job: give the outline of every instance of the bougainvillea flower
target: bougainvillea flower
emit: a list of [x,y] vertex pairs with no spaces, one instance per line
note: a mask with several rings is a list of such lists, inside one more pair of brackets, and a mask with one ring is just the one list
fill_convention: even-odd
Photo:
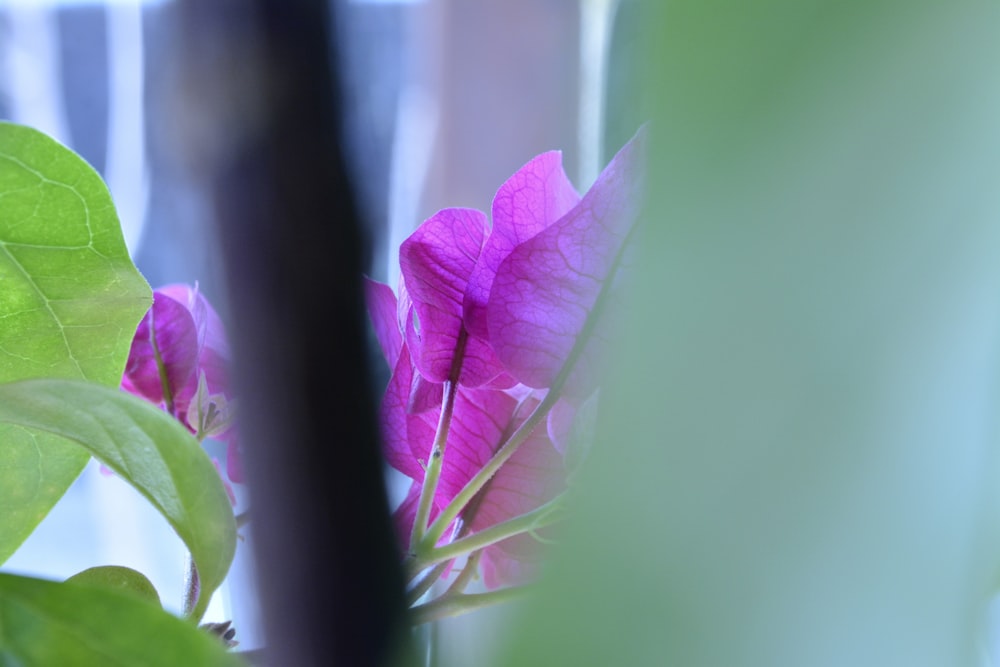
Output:
[[488,383],[508,387],[520,382],[535,388],[550,387],[601,300],[601,292],[612,281],[637,214],[640,199],[643,134],[641,130],[613,159],[581,199],[565,176],[559,152],[545,153],[528,162],[500,187],[494,199],[492,229],[481,211],[459,208],[443,209],[422,224],[400,247],[400,265],[413,307],[403,316],[404,337],[422,377],[434,383],[448,380],[457,352],[462,355],[459,383],[470,388]]
[[[611,287],[636,218],[641,196],[642,130],[612,160],[581,200],[560,218],[532,237],[516,245],[498,264],[486,306],[488,340],[507,371],[522,383],[538,388],[550,387],[563,367],[582,333],[595,325],[594,310],[602,301],[602,293]],[[590,382],[575,381],[568,384],[578,393],[585,395],[594,388]]]
[[[483,212],[461,208],[444,209],[427,220],[401,245],[398,299],[390,287],[368,280],[367,297],[375,332],[392,372],[380,410],[385,459],[412,481],[409,493],[395,514],[402,543],[409,541],[448,386],[454,389],[454,406],[430,513],[432,521],[484,467],[548,394],[556,398],[544,426],[538,425],[460,512],[454,537],[475,533],[534,510],[566,488],[566,462],[583,416],[594,414],[596,364],[612,290],[619,281],[639,201],[642,130],[619,152],[582,198],[567,179],[558,152],[545,153],[528,162],[499,188],[492,206],[492,226]],[[538,560],[540,542],[535,535],[521,534],[484,548],[481,561],[485,583],[490,587],[529,578]]]
[[175,283],[155,290],[152,306],[141,321],[133,338],[121,386],[125,390],[163,408],[195,433],[227,442],[227,473],[231,481],[242,482],[238,437],[233,422],[233,401],[228,387],[227,372],[229,349],[224,327],[217,313],[196,287]]
[[171,299],[185,307],[191,314],[196,336],[196,347],[188,352],[195,352],[197,372],[188,378],[175,394],[175,400],[181,405],[189,404],[195,393],[200,375],[204,374],[209,392],[213,394],[227,393],[228,387],[228,369],[230,354],[227,336],[221,320],[215,310],[197,288],[183,284],[174,284],[160,288],[157,292],[162,296]]
[[[385,458],[390,465],[413,480],[407,496],[393,516],[401,544],[408,542],[415,518],[427,463],[430,457],[440,413],[443,394],[439,389],[436,406],[421,410],[413,410],[414,378],[420,376],[400,329],[395,296],[388,286],[369,280],[366,284],[366,295],[377,339],[388,362],[394,362],[392,375],[380,408]],[[431,508],[432,520],[490,460],[508,436],[524,418],[526,405],[535,406],[539,400],[529,388],[521,387],[508,389],[458,387],[442,469]],[[553,497],[561,479],[561,457],[548,439],[546,431],[540,427],[476,498],[462,517],[465,533],[474,532],[532,509]],[[526,547],[518,537],[484,550],[484,580],[489,587],[519,581],[531,569],[528,564],[537,559],[537,548]]]
[[463,356],[458,383],[475,388],[503,374],[503,369],[488,343],[481,339],[469,337],[464,329],[463,306],[469,278],[478,261],[486,237],[488,224],[485,215],[476,210],[452,208],[441,211],[423,223],[400,247],[401,272],[413,304],[406,321],[406,340],[416,365],[423,377],[433,382],[448,381],[457,350]]
[[482,339],[489,339],[486,308],[498,266],[517,246],[531,238],[558,220],[580,202],[580,198],[564,172],[560,151],[550,151],[531,160],[506,181],[497,192],[492,205],[492,229],[485,243],[479,259],[469,278],[463,304],[466,327],[471,334]]

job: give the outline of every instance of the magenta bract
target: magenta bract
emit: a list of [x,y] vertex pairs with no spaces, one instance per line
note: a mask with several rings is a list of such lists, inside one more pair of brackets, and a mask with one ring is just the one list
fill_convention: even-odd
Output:
[[[622,256],[637,214],[642,131],[618,153],[582,199],[567,178],[558,152],[545,153],[531,160],[498,189],[492,208],[492,227],[483,212],[460,208],[444,209],[425,221],[400,247],[401,275],[398,300],[390,287],[367,280],[366,295],[376,337],[393,372],[379,410],[385,457],[392,466],[413,480],[408,496],[395,513],[401,542],[408,543],[442,408],[445,382],[457,383],[455,404],[431,512],[432,520],[489,461],[562,375],[570,380],[556,389],[563,395],[544,426],[538,426],[460,515],[459,535],[480,531],[539,507],[565,489],[564,455],[578,404],[595,390],[594,360],[601,308],[622,262]],[[485,548],[482,560],[484,579],[489,587],[521,581],[535,570],[541,541],[522,534]]]
[[[140,323],[134,336],[121,385],[122,389],[161,407],[195,433],[201,425],[210,436],[228,442],[227,473],[230,480],[240,483],[243,478],[237,436],[230,414],[233,402],[228,386],[227,371],[230,355],[225,329],[217,313],[196,287],[180,284],[173,284],[154,290],[153,304]],[[197,425],[196,414],[204,423]]]
[[641,132],[618,153],[579,203],[545,229],[514,247],[498,265],[486,309],[488,340],[507,371],[521,382],[536,389],[551,386],[583,332],[596,321],[592,316],[602,290],[609,287],[637,215],[640,198]]

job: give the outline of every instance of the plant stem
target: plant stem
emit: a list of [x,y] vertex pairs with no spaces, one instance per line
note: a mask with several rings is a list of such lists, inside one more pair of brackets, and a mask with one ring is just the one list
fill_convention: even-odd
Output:
[[559,511],[563,506],[563,496],[560,495],[535,509],[492,526],[484,530],[456,540],[448,544],[430,549],[426,555],[408,563],[411,573],[417,573],[431,566],[481,549],[513,536],[531,531],[554,523],[562,517]]
[[410,544],[412,549],[421,543],[428,525],[432,505],[443,464],[443,458],[453,413],[459,378],[468,334],[463,327],[459,332],[448,380],[444,382],[442,408],[436,433],[427,464],[420,499],[411,534]]
[[421,491],[421,495],[411,534],[411,546],[418,544],[422,541],[429,521],[430,512],[443,464],[443,457],[452,416],[457,385],[450,382],[444,382],[444,390],[443,405],[435,438],[431,450],[424,477],[424,481]]
[[440,563],[416,583],[407,593],[407,598],[408,604],[412,605],[418,601],[434,584],[440,577],[448,565],[447,561]]
[[519,599],[532,590],[533,586],[519,586],[500,589],[486,593],[450,595],[446,594],[431,602],[413,607],[411,611],[411,621],[413,625],[417,625],[459,615],[489,606]]
[[427,531],[422,541],[417,543],[413,551],[419,557],[430,552],[441,538],[448,526],[509,458],[515,453],[517,449],[529,436],[542,419],[546,416],[558,397],[559,393],[554,386],[542,401],[492,458],[463,488],[440,514]]
[[478,568],[483,552],[480,550],[470,555],[467,560],[462,570],[447,590],[445,595],[456,595],[462,593],[474,576]]

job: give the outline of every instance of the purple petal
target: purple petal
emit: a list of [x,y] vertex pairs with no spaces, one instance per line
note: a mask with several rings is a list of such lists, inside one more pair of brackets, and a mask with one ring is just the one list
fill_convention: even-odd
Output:
[[412,301],[409,294],[409,291],[406,286],[404,277],[401,272],[399,277],[398,286],[397,317],[398,328],[400,332],[406,331],[408,319],[412,316]]
[[413,446],[429,448],[434,436],[434,427],[420,429],[425,422],[412,419],[407,410],[413,374],[413,370],[408,348],[404,345],[401,349],[397,363],[385,392],[380,409],[379,421],[382,427],[383,453],[386,460],[391,466],[415,480],[423,480],[424,471],[413,452]]
[[164,383],[159,369],[162,362],[167,387],[172,399],[176,399],[191,380],[197,381],[195,370],[198,358],[197,332],[193,318],[185,306],[164,294],[155,291],[153,306],[140,323],[133,339],[125,372],[127,382],[122,384],[124,388],[154,403],[164,403]]
[[[562,456],[555,450],[544,429],[538,428],[496,474],[485,491],[470,527],[474,533],[532,510],[553,498],[565,488],[565,472]],[[520,535],[503,541],[486,549],[484,553],[484,582],[492,589],[498,585],[519,583],[532,575],[542,555],[544,545],[530,535]]]
[[639,207],[641,186],[639,176],[644,131],[640,131],[614,158],[579,204],[558,221],[527,241],[520,244],[498,266],[487,310],[489,337],[493,348],[508,371],[524,384],[538,388],[551,386],[578,339],[587,329],[604,285],[615,273]]
[[395,367],[402,343],[402,337],[397,315],[397,298],[389,286],[364,277],[365,298],[375,334],[385,358],[391,369]]
[[457,394],[436,499],[443,506],[458,494],[468,481],[482,469],[502,443],[513,413],[517,406],[516,400],[501,391],[461,388]]
[[563,170],[560,151],[552,151],[538,156],[526,164],[501,186],[494,199],[492,212],[493,222],[492,230],[484,245],[480,258],[470,277],[464,300],[464,311],[467,329],[478,338],[488,338],[486,307],[496,272],[501,262],[516,246],[537,234],[560,218],[580,202],[580,198]]
[[[219,357],[229,359],[230,353],[225,328],[218,314],[197,287],[184,284],[171,284],[155,290],[170,297],[187,307],[193,317],[198,334],[198,344],[200,348],[208,348],[214,351]],[[209,377],[209,387],[213,394],[217,389],[213,387]]]
[[[443,210],[423,223],[400,247],[401,270],[412,302],[412,314],[408,316],[405,336],[416,366],[424,377],[433,382],[443,382],[449,379],[455,355],[463,329],[463,302],[469,276],[476,264],[485,238],[487,223],[485,215],[477,210],[453,208]],[[503,370],[489,345],[479,339],[468,339],[464,346],[460,383],[466,386],[479,386],[499,375]]]
[[411,384],[410,396],[407,406],[407,412],[411,414],[418,414],[434,408],[440,408],[443,400],[443,383],[434,383],[427,380],[418,372],[414,372]]
[[184,284],[173,284],[158,289],[157,292],[168,296],[187,306],[191,314],[197,333],[198,349],[197,372],[192,376],[185,385],[179,388],[176,400],[179,410],[185,411],[197,388],[197,378],[199,373],[204,373],[210,393],[230,395],[228,383],[228,369],[230,354],[226,332],[220,317],[198,289]]

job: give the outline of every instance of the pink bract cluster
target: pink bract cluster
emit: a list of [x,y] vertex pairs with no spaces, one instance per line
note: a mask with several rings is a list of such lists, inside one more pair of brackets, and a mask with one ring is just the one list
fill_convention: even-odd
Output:
[[[553,387],[562,392],[544,427],[539,426],[464,509],[455,529],[459,535],[472,534],[534,509],[565,489],[565,449],[575,410],[596,388],[595,360],[600,356],[601,324],[594,315],[603,292],[615,276],[638,211],[642,131],[619,152],[584,196],[580,197],[563,171],[560,152],[548,152],[531,160],[500,187],[492,204],[492,223],[478,210],[455,208],[442,210],[421,224],[400,248],[401,277],[397,296],[388,285],[367,281],[367,298],[376,336],[393,373],[380,408],[385,458],[395,468],[413,480],[409,493],[394,515],[402,543],[408,544],[442,408],[443,383],[456,380],[458,387],[442,467],[431,510],[432,520],[490,459]],[[489,588],[530,579],[538,563],[540,542],[527,534],[488,546],[482,554],[483,579]]]
[[[121,388],[160,407],[172,415],[193,433],[227,442],[226,474],[229,480],[238,483],[243,481],[238,439],[233,417],[234,404],[227,381],[227,372],[230,356],[225,329],[217,313],[195,286],[173,284],[154,290],[153,305],[141,321],[133,338]],[[232,491],[227,485],[230,499],[234,501]]]

